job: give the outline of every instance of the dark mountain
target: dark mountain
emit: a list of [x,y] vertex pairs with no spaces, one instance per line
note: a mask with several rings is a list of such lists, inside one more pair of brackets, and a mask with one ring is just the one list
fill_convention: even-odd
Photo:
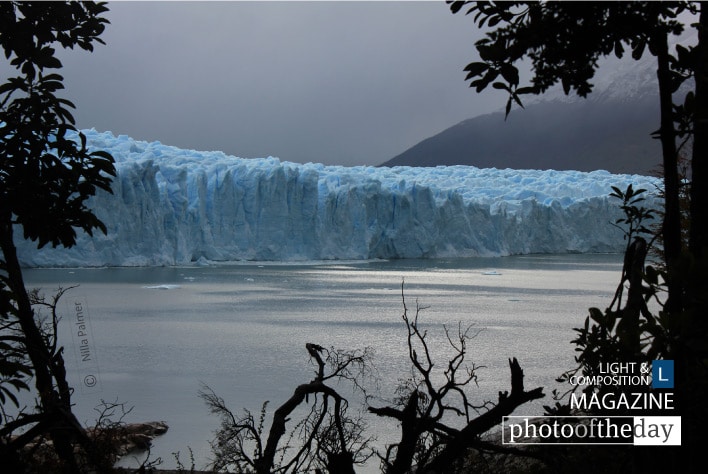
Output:
[[651,138],[649,134],[659,128],[658,96],[651,94],[629,94],[621,98],[600,96],[595,99],[569,101],[565,100],[540,101],[529,105],[524,109],[514,109],[505,122],[503,112],[489,114],[465,120],[419,143],[383,164],[387,166],[407,165],[411,166],[470,165],[482,168],[547,169],[588,171],[602,169],[615,173],[650,174],[656,171],[661,161],[661,149],[659,141]]
[[[661,143],[649,135],[659,128],[660,120],[655,58],[647,54],[639,60],[606,58],[599,67],[597,76],[593,78],[593,91],[586,99],[565,95],[560,87],[555,87],[541,95],[524,98],[527,104],[525,109],[514,108],[505,122],[503,112],[489,114],[468,119],[420,142],[383,165],[431,166],[460,164],[484,167],[526,169],[587,170],[604,169],[614,173],[655,174],[661,162]],[[696,44],[695,32],[690,32],[676,42]],[[674,96],[683,103],[683,96],[692,86],[687,83]]]

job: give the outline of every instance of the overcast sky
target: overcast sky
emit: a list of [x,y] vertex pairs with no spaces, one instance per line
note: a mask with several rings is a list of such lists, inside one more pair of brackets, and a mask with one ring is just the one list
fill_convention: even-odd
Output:
[[91,54],[80,50],[62,54],[67,98],[75,102],[78,126],[191,149],[218,150],[241,157],[275,156],[287,161],[351,165],[382,163],[424,139],[467,118],[501,109],[506,98],[492,90],[477,95],[464,80],[463,66],[475,59],[474,41],[479,36],[470,17],[451,13],[444,1],[368,2],[109,2],[109,24],[102,38],[106,41]]

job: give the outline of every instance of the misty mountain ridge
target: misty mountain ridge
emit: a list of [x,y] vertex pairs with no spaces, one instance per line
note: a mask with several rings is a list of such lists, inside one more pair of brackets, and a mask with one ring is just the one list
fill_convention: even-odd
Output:
[[[655,175],[660,172],[661,158],[661,146],[659,140],[651,139],[651,133],[657,130],[660,124],[659,101],[655,57],[648,55],[635,62],[626,52],[624,59],[609,58],[603,62],[593,83],[593,92],[583,99],[572,93],[566,96],[559,85],[541,95],[522,97],[525,108],[515,106],[505,121],[504,110],[467,119],[424,140],[386,162],[381,166],[410,166],[467,165],[481,168],[544,169],[590,171],[602,169],[613,173]],[[674,96],[679,100],[683,96],[681,91]]]

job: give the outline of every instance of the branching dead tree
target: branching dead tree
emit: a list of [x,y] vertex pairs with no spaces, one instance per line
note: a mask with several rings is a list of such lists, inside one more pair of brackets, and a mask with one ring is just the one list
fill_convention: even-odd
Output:
[[[374,376],[371,350],[355,351],[343,351],[325,348],[316,344],[307,343],[306,348],[315,368],[315,376],[311,381],[297,386],[291,397],[275,410],[267,436],[264,432],[267,402],[262,409],[258,422],[250,411],[245,411],[243,417],[237,418],[226,405],[223,399],[206,386],[200,391],[200,395],[212,412],[221,417],[221,425],[212,446],[216,458],[213,464],[215,470],[234,469],[238,472],[255,472],[259,474],[309,472],[314,469],[343,474],[354,472],[354,465],[364,463],[371,455],[369,445],[371,440],[364,436],[364,421],[360,418],[351,418],[348,413],[349,403],[332,385],[346,380],[366,396],[364,381]],[[291,414],[300,406],[311,402],[311,407],[304,419],[295,425],[287,441],[282,443]],[[298,442],[293,444],[295,437]]]
[[[274,411],[269,429],[266,435],[267,401],[258,419],[248,410],[239,418],[232,413],[223,399],[205,385],[200,393],[212,412],[221,418],[221,425],[211,446],[215,457],[212,468],[232,472],[265,474],[307,472],[353,474],[355,466],[368,460],[373,454],[370,446],[373,439],[365,435],[366,426],[362,418],[350,418],[347,412],[349,403],[334,386],[343,380],[364,394],[366,402],[370,399],[366,386],[372,375],[372,354],[370,349],[352,352],[329,349],[308,342],[306,349],[315,368],[315,377],[309,382],[297,386],[291,397]],[[437,370],[425,331],[421,329],[418,320],[422,307],[417,304],[414,317],[409,316],[402,284],[401,291],[404,311],[402,318],[407,329],[408,357],[411,363],[411,376],[400,384],[392,406],[376,407],[369,406],[368,411],[378,416],[396,419],[401,425],[401,440],[388,447],[384,456],[380,454],[383,471],[389,474],[446,472],[472,448],[509,453],[511,451],[480,440],[480,436],[499,424],[503,418],[525,403],[544,396],[541,387],[527,392],[524,388],[523,371],[515,358],[509,361],[511,373],[511,391],[500,392],[497,403],[485,402],[475,406],[469,398],[468,386],[477,382],[477,366],[467,361],[469,340],[476,335],[471,326],[466,328],[459,324],[456,333],[445,327],[445,337],[453,355]],[[310,406],[303,419],[294,426],[289,437],[285,439],[287,423],[302,404]],[[460,419],[457,428],[451,423]]]
[[[449,329],[445,328],[446,339],[453,352],[439,377],[433,371],[435,366],[426,337],[428,333],[420,328],[418,320],[422,307],[417,304],[414,318],[409,317],[402,285],[403,319],[408,331],[407,345],[414,376],[399,389],[398,407],[370,407],[369,411],[379,416],[394,418],[401,423],[401,439],[396,445],[390,446],[382,460],[386,474],[401,474],[409,472],[415,464],[417,473],[444,472],[464,456],[469,448],[480,446],[479,437],[500,423],[503,418],[525,403],[544,396],[541,387],[528,391],[524,389],[522,369],[515,358],[509,361],[511,373],[511,392],[500,392],[497,404],[484,403],[476,406],[470,401],[466,389],[470,383],[477,381],[476,371],[479,367],[466,363],[468,341],[474,336],[471,326],[464,329],[459,324],[456,336],[452,336]],[[463,417],[463,428],[454,428],[448,424],[451,417]]]

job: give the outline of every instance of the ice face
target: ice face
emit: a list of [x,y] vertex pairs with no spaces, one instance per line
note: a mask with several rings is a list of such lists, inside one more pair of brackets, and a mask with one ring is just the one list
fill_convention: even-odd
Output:
[[346,167],[282,162],[276,158],[242,159],[215,152],[197,152],[85,129],[90,148],[106,150],[114,156],[118,175],[113,184],[113,195],[101,192],[88,203],[108,229],[108,234],[80,235],[76,247],[38,250],[33,242],[19,242],[20,261],[27,266],[107,266],[176,265],[213,261],[259,260],[304,260],[492,256],[533,253],[596,252],[616,252],[624,249],[623,233],[610,223],[621,216],[616,199],[609,197],[612,185],[624,190],[628,184],[654,191],[661,181],[643,176],[614,175],[604,171],[590,172],[481,169],[462,165],[431,168],[393,167]]

